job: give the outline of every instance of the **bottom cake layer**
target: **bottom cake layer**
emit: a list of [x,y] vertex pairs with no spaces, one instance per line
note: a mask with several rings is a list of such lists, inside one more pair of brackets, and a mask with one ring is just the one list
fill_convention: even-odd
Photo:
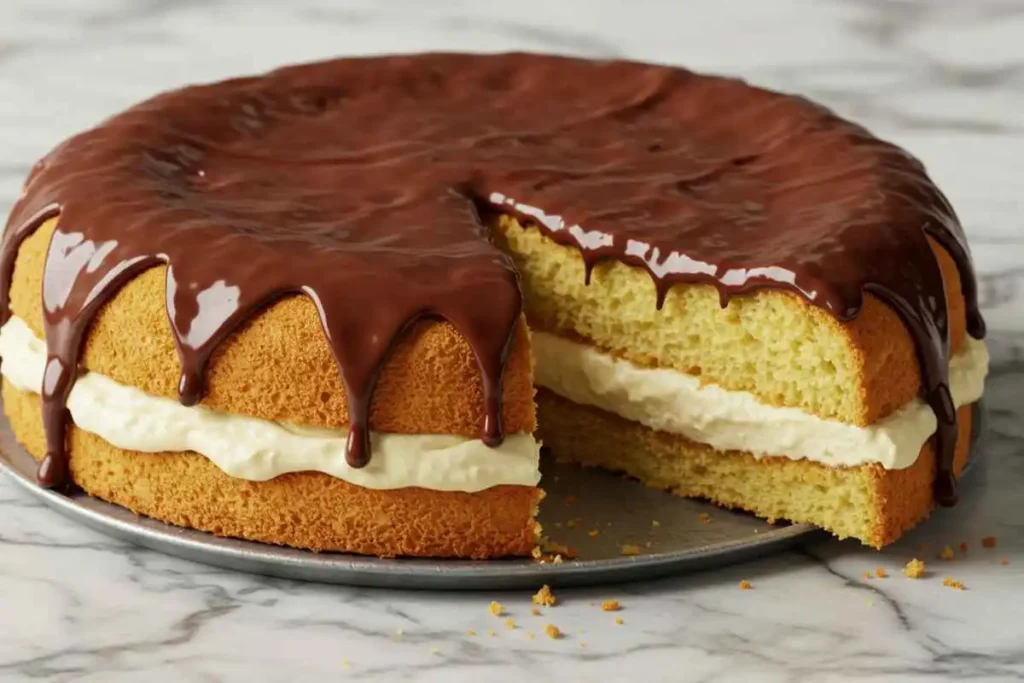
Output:
[[[322,473],[308,472],[285,474],[268,481],[250,481],[228,476],[206,458],[193,452],[152,454],[118,449],[95,435],[71,427],[69,434],[70,469],[74,482],[89,494],[161,521],[220,535],[320,551],[342,551],[381,556],[457,557],[479,559],[529,555],[536,545],[540,527],[534,520],[542,492],[539,488],[513,485],[497,486],[476,493],[436,491],[419,488],[379,490],[360,487]],[[17,440],[37,459],[43,458],[45,443],[38,394],[19,390],[3,380],[4,407]]]
[[[723,452],[674,434],[658,431],[593,407],[580,405],[541,388],[536,395],[541,439],[558,459],[629,474],[651,487],[662,488],[682,496],[708,499],[722,506],[743,509],[770,520],[786,520],[817,525],[841,538],[852,537],[877,548],[887,545],[930,514],[934,504],[932,487],[935,470],[935,452],[929,439],[914,464],[904,469],[885,469],[876,464],[848,467],[830,467],[816,462],[778,457],[757,458],[746,452],[733,451]],[[967,459],[971,429],[971,408],[969,404],[959,409],[960,435],[956,446],[955,469],[958,475]]]

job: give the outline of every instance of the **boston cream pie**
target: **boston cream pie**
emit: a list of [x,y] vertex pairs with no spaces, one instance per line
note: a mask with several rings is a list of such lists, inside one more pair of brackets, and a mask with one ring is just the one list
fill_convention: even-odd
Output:
[[436,54],[331,61],[159,95],[63,143],[35,166],[7,224],[0,267],[4,325],[0,333],[5,411],[20,442],[39,460],[42,486],[70,485],[157,519],[225,535],[306,548],[386,555],[489,557],[529,554],[536,544],[540,437],[558,458],[627,473],[648,484],[770,517],[811,523],[878,547],[892,541],[941,503],[952,504],[988,362],[967,243],[951,207],[912,156],[806,100],[669,67],[518,54],[481,56]]

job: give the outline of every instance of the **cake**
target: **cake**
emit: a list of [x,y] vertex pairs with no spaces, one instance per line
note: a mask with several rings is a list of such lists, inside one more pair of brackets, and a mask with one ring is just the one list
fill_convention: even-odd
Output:
[[337,60],[165,93],[62,143],[34,167],[7,224],[0,260],[4,408],[18,441],[40,462],[39,483],[54,488],[74,487],[167,523],[266,543],[377,555],[488,558],[529,555],[537,545],[541,440],[557,458],[619,472],[653,486],[769,518],[807,522],[880,548],[956,497],[956,478],[967,457],[972,405],[981,395],[988,363],[968,246],[952,208],[914,157],[808,100],[672,67],[522,54],[486,55],[431,54]]

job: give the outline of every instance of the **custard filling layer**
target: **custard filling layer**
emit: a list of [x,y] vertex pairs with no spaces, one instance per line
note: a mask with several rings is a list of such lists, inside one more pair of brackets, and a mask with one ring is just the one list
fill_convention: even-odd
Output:
[[[351,468],[345,460],[347,430],[305,427],[245,416],[219,413],[200,406],[187,407],[172,399],[152,396],[91,371],[78,377],[67,404],[75,425],[119,448],[150,453],[194,451],[208,458],[229,476],[261,482],[289,472],[318,471],[362,487],[380,489],[419,487],[432,490],[474,492],[498,485],[535,486],[539,481],[539,444],[531,434],[508,434],[498,448],[490,448],[480,440],[456,435],[372,433],[373,458],[365,468]],[[46,365],[46,346],[20,318],[12,317],[0,330],[0,372],[18,389],[39,393]]]
[[[929,405],[916,398],[884,419],[866,427],[816,417],[797,408],[766,405],[748,392],[728,391],[714,385],[702,384],[699,377],[673,370],[644,367],[601,351],[593,346],[535,330],[531,339],[536,362],[535,383],[573,402],[593,406],[660,431],[674,433],[721,450],[747,451],[758,457],[769,455],[810,460],[832,466],[857,466],[875,462],[887,469],[905,469],[915,462],[925,441],[936,431],[937,420]],[[982,394],[990,360],[984,342],[968,337],[965,348],[951,360],[949,378],[951,394],[957,407],[975,402]]]

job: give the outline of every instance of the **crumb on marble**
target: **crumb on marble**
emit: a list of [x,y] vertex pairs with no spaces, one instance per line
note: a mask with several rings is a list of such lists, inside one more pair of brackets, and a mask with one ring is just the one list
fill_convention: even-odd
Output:
[[916,579],[920,578],[925,574],[926,568],[925,562],[915,558],[909,561],[902,570],[903,574],[909,578]]
[[563,635],[562,631],[555,625],[549,623],[545,628],[545,633],[549,638],[554,639],[560,639]]
[[616,617],[615,622],[616,625],[623,625],[625,620],[621,617]]
[[711,518],[710,514],[706,512],[702,512],[699,516],[700,523],[707,524],[711,522]]
[[955,559],[955,553],[951,546],[947,545],[939,552],[939,557],[944,560],[950,561]]
[[515,620],[510,618],[505,621],[505,626],[509,629],[516,629],[517,627]]
[[534,616],[542,616],[542,612],[537,608],[535,607],[531,609],[531,614]]
[[557,600],[548,585],[543,585],[537,593],[532,596],[532,601],[534,605],[552,606],[556,604]]
[[491,637],[496,637],[497,634],[496,633],[493,629],[489,629],[488,632],[488,636]]
[[584,641],[580,641],[579,646],[581,648],[586,648],[586,644]]
[[504,609],[501,603],[495,601],[491,601],[489,605],[489,611],[492,616],[499,617],[503,615]]
[[1001,566],[1006,566],[1010,563],[1008,558],[1001,558],[999,562]]
[[401,638],[404,634],[404,629],[400,627],[395,629],[395,636],[399,638]]
[[527,638],[532,640],[535,638],[535,634],[531,631],[527,631],[526,634]]
[[621,608],[620,603],[616,600],[607,600],[601,603],[601,609],[604,611],[619,611]]
[[468,636],[476,636],[477,634],[475,630],[473,629],[467,629],[466,634]]
[[343,668],[347,669],[350,668],[350,662],[347,658],[342,660],[342,664]]
[[993,536],[986,536],[981,539],[981,544],[983,548],[991,549],[997,547],[997,537]]
[[885,569],[881,567],[877,567],[874,571],[875,576],[878,578],[887,578],[888,575]]
[[962,581],[956,580],[951,577],[946,577],[943,582],[943,586],[953,588],[962,591],[967,589]]
[[741,580],[738,585],[738,588],[742,590],[748,590],[752,589],[752,584],[747,580]]
[[867,569],[863,574],[863,578],[867,580],[869,580],[873,578],[873,574],[869,571]]
[[625,544],[621,546],[621,554],[625,556],[631,556],[638,555],[642,552],[639,546],[634,544]]
[[432,655],[438,655],[440,651],[438,648],[430,648],[429,650],[429,654]]

